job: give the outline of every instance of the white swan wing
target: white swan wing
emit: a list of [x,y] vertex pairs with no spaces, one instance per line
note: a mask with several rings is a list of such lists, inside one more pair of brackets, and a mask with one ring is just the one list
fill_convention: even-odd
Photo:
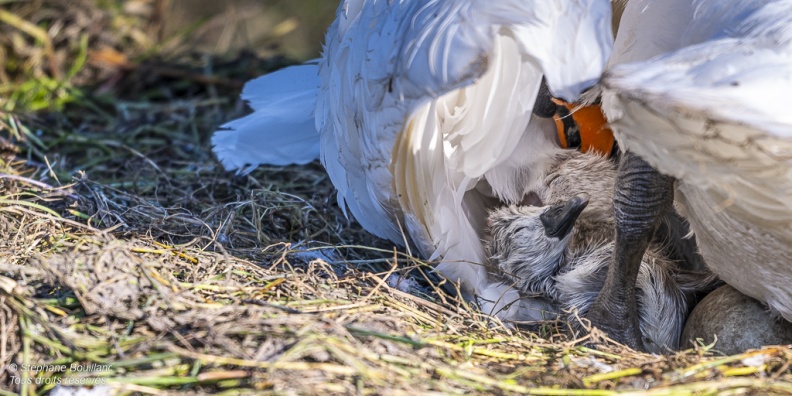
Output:
[[[696,2],[696,11],[688,21],[709,22],[710,26],[692,25],[703,35],[710,34],[711,38],[645,61],[615,66],[605,77],[607,113],[615,125],[615,132],[620,143],[641,155],[660,170],[702,188],[716,187],[755,218],[771,223],[792,221],[792,203],[786,198],[792,194],[792,112],[788,111],[784,100],[792,90],[792,31],[788,28],[792,22],[792,2],[786,0],[773,2],[743,1],[738,5],[721,5],[710,0]],[[624,58],[629,59],[631,51],[620,48],[618,39],[616,53],[625,52]]]

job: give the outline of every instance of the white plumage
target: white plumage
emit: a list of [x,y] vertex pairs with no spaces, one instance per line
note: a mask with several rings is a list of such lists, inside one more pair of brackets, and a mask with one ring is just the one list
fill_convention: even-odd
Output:
[[251,115],[228,123],[223,127],[235,131],[234,133],[216,133],[212,139],[215,153],[227,169],[235,169],[241,172],[253,170],[245,167],[261,164],[281,165],[294,164],[306,164],[318,158],[320,150],[313,114],[320,81],[316,71],[316,64],[305,64],[284,69],[278,73],[269,74],[247,83],[242,93],[242,98],[250,104],[254,111]]
[[[346,0],[340,5],[337,18],[327,33],[323,56],[317,65],[299,66],[271,74],[250,83],[242,96],[251,101],[256,113],[226,125],[232,131],[219,131],[213,139],[216,152],[226,168],[239,170],[262,163],[306,162],[316,152],[317,142],[321,159],[338,191],[338,199],[370,233],[413,247],[423,256],[443,261],[437,268],[453,281],[461,281],[464,292],[481,297],[486,309],[512,319],[524,319],[534,302],[515,304],[507,311],[497,312],[518,298],[515,290],[488,280],[481,238],[487,208],[498,202],[517,203],[534,188],[548,160],[559,150],[552,121],[532,117],[532,110],[543,76],[554,95],[571,100],[597,81],[610,53],[612,43],[610,0]],[[307,126],[310,118],[315,119],[315,130]],[[318,130],[315,141],[307,137]]]
[[792,91],[792,0],[629,0],[622,17],[611,62],[613,66],[604,79],[603,107],[614,126],[614,132],[621,146],[638,154],[659,170],[679,179],[678,197],[684,206],[708,266],[725,281],[743,293],[763,301],[788,320],[792,320],[792,160],[792,115],[786,102]]

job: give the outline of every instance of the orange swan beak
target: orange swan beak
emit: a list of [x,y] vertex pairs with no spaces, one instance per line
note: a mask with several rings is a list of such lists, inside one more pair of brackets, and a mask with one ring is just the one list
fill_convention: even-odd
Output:
[[577,148],[583,152],[597,152],[604,156],[609,156],[613,154],[615,140],[612,131],[609,127],[600,105],[580,106],[562,101],[554,98],[553,102],[559,106],[554,118],[558,135],[562,148]]

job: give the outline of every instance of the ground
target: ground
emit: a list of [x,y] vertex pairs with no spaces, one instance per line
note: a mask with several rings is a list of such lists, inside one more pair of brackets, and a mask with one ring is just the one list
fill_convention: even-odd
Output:
[[[164,25],[185,7],[180,0],[74,1],[38,0],[1,2],[0,27],[0,233],[0,395],[43,394],[59,385],[78,384],[117,394],[219,393],[384,394],[600,394],[646,392],[651,394],[792,393],[792,347],[771,347],[734,356],[720,356],[716,346],[702,345],[661,356],[636,353],[597,336],[573,341],[559,334],[564,323],[548,323],[537,332],[513,329],[456,299],[429,264],[367,234],[337,207],[333,187],[319,164],[279,168],[263,167],[244,177],[224,172],[212,155],[208,137],[219,125],[248,111],[237,97],[244,81],[287,64],[319,48],[294,50],[301,40],[315,40],[301,25],[314,29],[329,17],[306,20],[285,15],[295,7],[260,7],[262,48],[240,53],[239,30],[228,31],[228,16],[191,17],[184,27]],[[218,26],[227,38],[221,47],[200,34]],[[242,0],[236,13],[257,21]],[[280,38],[293,30],[304,32],[302,38]]]

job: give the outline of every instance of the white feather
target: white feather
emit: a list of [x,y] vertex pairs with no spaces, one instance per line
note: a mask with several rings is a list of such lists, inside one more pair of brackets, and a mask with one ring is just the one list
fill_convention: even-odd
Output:
[[248,171],[260,164],[282,165],[307,163],[319,158],[319,143],[313,115],[319,84],[317,64],[306,64],[287,68],[258,78],[247,83],[242,93],[242,98],[247,101],[254,110],[252,114],[225,124],[220,128],[227,129],[216,132],[212,139],[214,150],[224,167],[228,170]]

